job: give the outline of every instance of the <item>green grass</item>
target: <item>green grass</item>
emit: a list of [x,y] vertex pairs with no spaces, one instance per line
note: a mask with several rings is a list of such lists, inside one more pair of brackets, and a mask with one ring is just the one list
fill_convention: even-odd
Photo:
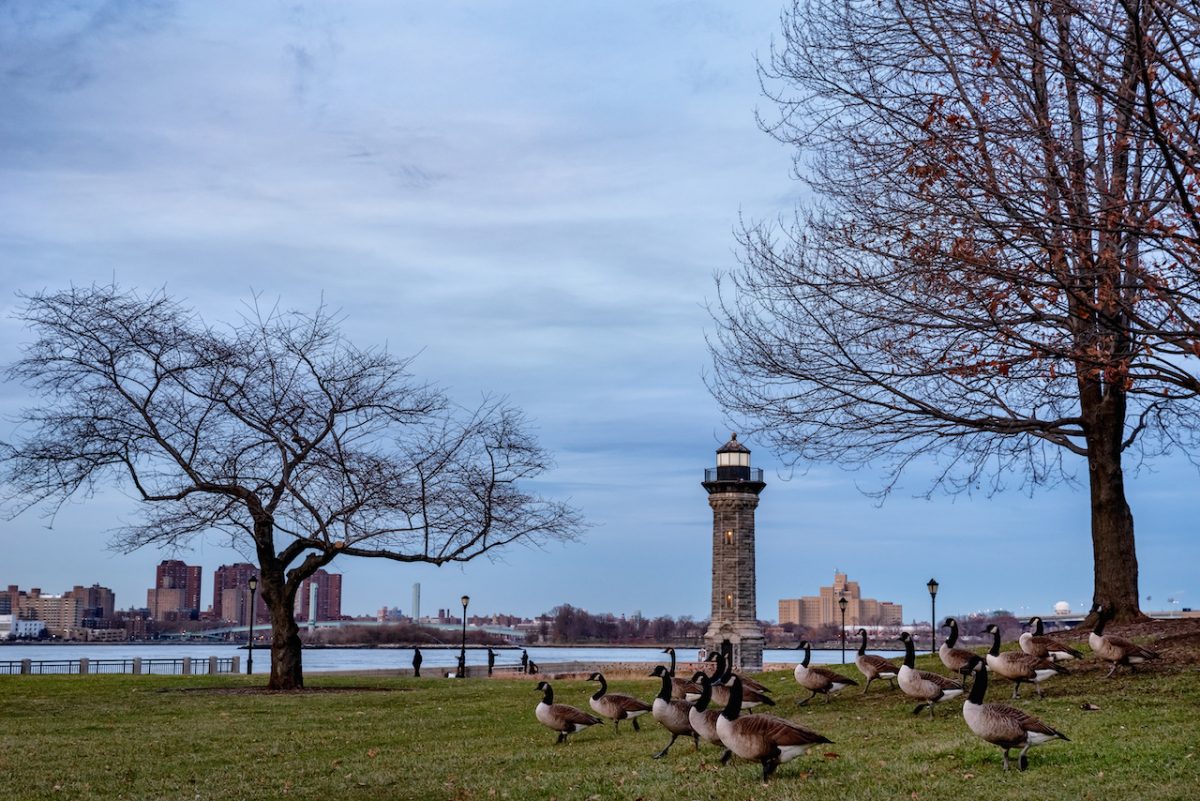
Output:
[[[772,712],[800,721],[836,742],[781,767],[769,785],[762,785],[759,766],[737,761],[722,769],[715,746],[703,745],[698,755],[681,739],[663,760],[650,759],[669,737],[648,717],[640,733],[605,725],[580,733],[563,746],[533,718],[536,679],[470,680],[308,677],[310,689],[359,687],[369,689],[289,695],[230,694],[227,689],[256,687],[263,680],[240,677],[0,677],[0,799],[321,799],[680,799],[983,799],[1071,798],[1109,801],[1134,797],[1133,785],[1144,786],[1143,799],[1193,801],[1200,786],[1200,676],[1193,667],[1166,666],[1105,681],[1095,669],[1048,682],[1044,701],[1024,687],[1019,705],[1064,731],[1072,740],[1031,749],[1028,772],[1001,771],[1000,751],[969,734],[956,701],[940,706],[934,719],[912,716],[910,700],[878,681],[865,698],[854,688],[828,704],[794,705],[802,695],[788,671],[765,674],[780,703]],[[594,683],[556,680],[556,700],[585,708]],[[652,698],[657,680],[610,680],[610,690]],[[994,680],[988,700],[1007,700],[1011,685]],[[1101,707],[1097,712],[1080,709],[1085,702]],[[924,668],[941,668],[925,657]]]

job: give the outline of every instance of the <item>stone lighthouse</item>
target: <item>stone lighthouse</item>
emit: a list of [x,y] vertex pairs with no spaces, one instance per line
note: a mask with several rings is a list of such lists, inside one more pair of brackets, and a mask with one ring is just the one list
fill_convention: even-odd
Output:
[[750,468],[750,450],[738,441],[736,433],[716,451],[716,467],[705,470],[704,486],[713,512],[712,548],[712,594],[711,623],[705,635],[705,644],[709,652],[723,649],[732,654],[733,666],[752,671],[762,670],[764,636],[756,620],[755,513],[764,486],[761,469]]

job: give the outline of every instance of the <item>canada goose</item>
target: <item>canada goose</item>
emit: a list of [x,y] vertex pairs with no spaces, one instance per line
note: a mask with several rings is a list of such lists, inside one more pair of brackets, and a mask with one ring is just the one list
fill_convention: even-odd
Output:
[[905,644],[905,656],[903,664],[898,674],[898,682],[903,692],[911,697],[921,701],[913,710],[913,714],[918,714],[927,706],[932,719],[934,712],[934,706],[938,703],[955,698],[963,693],[963,688],[960,682],[938,674],[915,669],[915,651],[911,634],[907,632],[901,632],[900,639]]
[[888,679],[891,688],[895,688],[894,680],[900,670],[895,664],[884,658],[877,655],[866,654],[867,638],[866,628],[860,628],[856,633],[861,636],[861,643],[854,663],[867,680],[862,694],[866,694],[871,682],[878,678]]
[[710,708],[712,686],[709,676],[702,671],[697,671],[691,679],[702,687],[701,694],[689,711],[689,721],[694,732],[707,741],[724,747],[716,728],[718,718],[720,710]]
[[819,666],[808,666],[811,655],[809,642],[804,640],[796,647],[803,648],[804,654],[802,661],[794,669],[794,677],[799,684],[811,692],[810,696],[797,703],[802,706],[806,704],[819,693],[825,695],[827,704],[831,696],[851,686],[857,686],[857,682],[838,673],[828,668]]
[[555,731],[559,732],[557,743],[563,743],[568,735],[600,723],[600,720],[575,707],[563,704],[554,704],[553,699],[553,690],[548,682],[540,681],[535,689],[544,693],[542,700],[535,708],[535,716],[539,722]]
[[690,697],[698,697],[701,688],[694,682],[676,676],[676,652],[674,647],[667,647],[662,651],[670,656],[670,663],[668,672],[672,679],[673,688],[672,695],[673,699],[686,699]]
[[971,651],[955,646],[959,636],[958,622],[955,618],[949,616],[941,628],[950,628],[950,633],[938,649],[939,658],[947,668],[962,675],[965,687],[966,678],[982,664],[981,660]]
[[1070,740],[1065,735],[1024,711],[1008,705],[983,703],[988,683],[988,668],[979,657],[972,657],[979,662],[979,668],[969,696],[963,707],[963,716],[970,730],[981,738],[1003,749],[1003,765],[1005,770],[1009,769],[1008,753],[1011,748],[1021,748],[1018,760],[1018,769],[1023,772],[1027,767],[1026,753],[1030,747],[1056,739]]
[[[717,652],[709,655],[707,661],[714,661],[716,665],[710,681],[711,685],[712,703],[718,706],[726,706],[729,702],[729,686],[734,676],[724,654]],[[741,705],[742,710],[751,710],[755,707],[764,704],[772,706],[776,704],[768,695],[746,688],[745,679],[739,676],[743,683],[743,697]],[[699,699],[699,693],[688,693],[687,700],[693,700]]]
[[793,722],[768,714],[758,714],[739,718],[743,690],[741,680],[735,676],[730,688],[731,702],[719,715],[717,721],[717,731],[727,750],[721,761],[726,763],[731,755],[762,763],[764,783],[779,765],[800,755],[814,745],[832,742],[825,737]]
[[986,656],[987,667],[995,673],[1014,682],[1012,699],[1019,698],[1019,685],[1023,682],[1033,683],[1039,697],[1043,696],[1040,683],[1057,674],[1068,674],[1066,669],[1049,660],[1032,656],[1021,651],[1012,651],[1000,652],[1000,632],[997,624],[989,624],[985,630],[993,635],[993,643]]
[[692,704],[686,700],[672,699],[672,683],[670,674],[665,666],[657,665],[650,675],[662,678],[662,686],[652,705],[652,716],[672,734],[671,739],[663,750],[654,755],[655,760],[664,756],[679,736],[692,736],[696,751],[698,748],[698,736],[691,726],[689,719],[689,714]]
[[1023,652],[1039,658],[1048,659],[1056,662],[1082,658],[1083,653],[1052,638],[1044,635],[1043,619],[1039,616],[1033,616],[1027,624],[1035,629],[1031,632],[1023,632],[1018,639],[1019,646]]
[[614,728],[619,731],[619,724],[621,720],[630,719],[635,732],[640,730],[637,717],[651,711],[650,705],[628,695],[607,693],[607,681],[601,672],[595,672],[590,675],[588,681],[599,681],[599,690],[589,698],[589,704],[593,710],[602,716],[611,719],[615,722]]
[[1097,621],[1093,630],[1089,635],[1089,645],[1099,658],[1114,663],[1106,678],[1112,677],[1120,665],[1127,665],[1132,673],[1136,671],[1136,665],[1144,661],[1160,658],[1159,653],[1120,637],[1102,634],[1107,621],[1113,614],[1106,611],[1102,605],[1093,605],[1091,611],[1097,614]]

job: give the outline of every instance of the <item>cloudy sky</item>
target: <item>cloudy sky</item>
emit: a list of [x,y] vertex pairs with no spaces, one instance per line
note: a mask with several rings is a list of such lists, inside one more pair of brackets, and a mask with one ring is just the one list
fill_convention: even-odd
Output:
[[[408,609],[413,582],[421,582],[425,612],[472,595],[472,611],[536,614],[565,602],[597,612],[708,616],[711,513],[699,481],[732,426],[705,390],[707,303],[714,295],[713,274],[734,264],[737,219],[771,219],[792,209],[801,189],[789,177],[792,154],[756,129],[755,110],[766,112],[754,68],[779,26],[779,2],[299,2],[177,3],[151,0],[74,3],[32,0],[0,4],[0,359],[10,364],[29,335],[12,320],[18,293],[110,281],[145,289],[164,287],[214,320],[230,319],[254,292],[306,310],[322,301],[343,310],[351,339],[418,356],[414,370],[468,405],[486,392],[504,394],[529,414],[558,463],[543,489],[577,504],[592,527],[579,543],[508,551],[500,560],[439,569],[345,560],[344,611],[367,614],[386,604]],[[840,568],[859,581],[868,596],[905,603],[907,618],[928,619],[927,578],[940,580],[939,611],[1046,611],[1057,600],[1086,604],[1092,581],[1086,492],[1069,486],[1033,495],[919,499],[925,487],[917,473],[881,508],[858,490],[878,487],[876,475],[816,465],[794,473],[749,441],[768,482],[758,513],[759,614],[774,620],[779,598],[815,593]],[[161,552],[118,554],[106,549],[107,531],[135,513],[132,503],[116,490],[70,505],[50,528],[34,513],[0,524],[0,583],[55,592],[95,581],[114,588],[119,606],[143,605]],[[1194,513],[1196,472],[1179,461],[1146,464],[1131,483],[1145,606],[1200,605]],[[211,570],[237,556],[202,540],[181,558],[205,566],[205,598],[211,598]],[[0,388],[5,419],[31,399],[16,385]]]

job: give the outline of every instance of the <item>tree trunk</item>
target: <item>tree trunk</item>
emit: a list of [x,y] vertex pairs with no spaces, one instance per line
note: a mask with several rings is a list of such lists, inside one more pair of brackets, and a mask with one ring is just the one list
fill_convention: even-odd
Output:
[[1122,462],[1122,444],[1124,433],[1125,407],[1124,391],[1109,386],[1090,415],[1084,403],[1085,427],[1087,431],[1094,572],[1094,601],[1112,610],[1116,621],[1144,620],[1139,604],[1137,559],[1135,550],[1133,517],[1125,495]]
[[288,588],[282,566],[275,564],[260,566],[263,600],[270,613],[272,632],[270,678],[267,687],[271,690],[300,690],[304,688],[302,666],[302,644],[299,635],[299,628],[295,620],[295,593]]

